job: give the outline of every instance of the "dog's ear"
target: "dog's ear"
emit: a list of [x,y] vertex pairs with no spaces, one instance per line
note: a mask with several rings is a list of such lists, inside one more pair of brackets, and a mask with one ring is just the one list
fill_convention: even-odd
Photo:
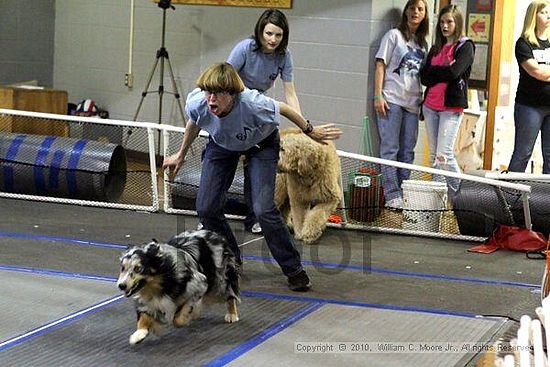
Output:
[[148,244],[145,248],[145,253],[148,255],[154,256],[158,255],[160,248],[160,247],[159,243],[155,240],[152,241],[152,242]]
[[322,149],[319,148],[319,143],[312,141],[308,140],[306,144],[302,144],[299,151],[300,153],[298,156],[297,168],[298,174],[302,176],[306,176],[315,175],[315,172],[321,169],[323,161]]
[[295,136],[292,135],[281,141],[281,144],[279,154],[279,168],[283,171],[295,171],[299,169],[298,165],[300,160],[300,147],[296,140]]
[[122,253],[120,259],[121,260],[127,257],[135,250],[136,246],[132,244],[128,244],[127,243],[126,248]]

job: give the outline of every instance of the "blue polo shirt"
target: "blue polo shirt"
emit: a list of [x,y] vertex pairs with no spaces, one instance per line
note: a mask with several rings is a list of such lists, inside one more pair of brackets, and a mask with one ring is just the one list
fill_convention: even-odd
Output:
[[262,94],[255,90],[246,89],[237,96],[232,109],[226,116],[220,118],[209,111],[204,91],[196,87],[187,97],[185,110],[191,120],[203,130],[207,131],[216,144],[231,151],[246,151],[261,142],[275,131],[280,123],[280,112],[278,103],[273,99]]

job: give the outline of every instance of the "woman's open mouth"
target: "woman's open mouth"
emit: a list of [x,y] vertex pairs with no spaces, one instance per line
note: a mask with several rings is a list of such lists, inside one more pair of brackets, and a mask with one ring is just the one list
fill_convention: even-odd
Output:
[[219,113],[219,106],[216,104],[210,104],[208,105],[210,112],[214,113],[212,114],[217,114],[218,111]]

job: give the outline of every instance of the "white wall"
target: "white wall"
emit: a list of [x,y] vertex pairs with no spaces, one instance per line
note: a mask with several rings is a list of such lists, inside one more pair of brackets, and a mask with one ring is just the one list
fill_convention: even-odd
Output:
[[[405,0],[293,0],[293,9],[284,10],[290,21],[290,47],[294,55],[296,86],[304,114],[314,122],[328,121],[337,123],[344,131],[344,136],[336,143],[341,150],[356,151],[359,143],[363,118],[366,114],[374,121],[372,110],[372,88],[374,57],[381,36],[398,21]],[[124,84],[124,76],[128,68],[130,0],[56,0],[54,83],[56,88],[68,90],[70,102],[77,102],[88,97],[110,112],[112,118],[132,120],[161,42],[162,10],[150,1],[135,1],[134,89],[128,89]],[[230,50],[237,41],[252,34],[254,24],[263,9],[231,7],[176,5],[176,11],[168,10],[166,42],[178,87],[184,101],[200,71],[212,63],[225,60]],[[158,100],[156,92],[147,96],[137,120],[157,122]],[[163,123],[181,125],[172,96],[165,94]],[[156,91],[159,84],[157,69],[150,88]],[[167,91],[173,90],[166,70],[164,83]],[[284,98],[280,86],[276,86],[273,97]]]
[[40,85],[51,87],[53,80],[53,54],[55,13],[54,6],[55,0],[42,0],[38,1],[24,0],[0,0],[0,85],[36,80]]

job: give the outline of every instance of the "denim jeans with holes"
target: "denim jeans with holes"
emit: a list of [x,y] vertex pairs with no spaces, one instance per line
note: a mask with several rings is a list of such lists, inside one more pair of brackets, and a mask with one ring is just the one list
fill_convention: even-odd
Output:
[[[442,111],[437,111],[423,105],[423,110],[428,138],[430,157],[430,162],[434,168],[453,172],[460,173],[461,171],[454,154],[454,147],[458,131],[464,114],[460,112]],[[435,181],[446,182],[450,193],[454,193],[458,190],[460,179],[434,175],[433,180]]]
[[[414,159],[414,150],[417,142],[418,132],[418,114],[410,112],[398,105],[388,102],[389,108],[385,117],[377,113],[377,124],[380,141],[380,158],[407,163],[413,163]],[[402,196],[401,187],[402,181],[410,178],[410,171],[406,169],[398,168],[392,166],[382,165],[381,169],[382,177],[382,184],[386,201],[388,201]]]
[[265,240],[273,256],[286,276],[294,276],[302,270],[301,257],[292,240],[287,226],[284,222],[274,202],[275,179],[279,152],[279,133],[277,130],[257,146],[242,152],[231,151],[219,146],[211,140],[206,146],[203,158],[200,183],[196,203],[197,212],[205,229],[212,230],[226,237],[230,247],[237,257],[241,257],[236,239],[224,215],[223,209],[226,199],[227,192],[232,183],[240,156],[246,156],[251,186],[252,207],[262,229]]
[[514,149],[508,169],[513,172],[524,172],[532,155],[534,146],[539,132],[541,132],[541,137],[543,161],[543,174],[550,174],[550,106],[538,107],[533,107],[515,103],[514,113],[515,127],[515,136]]

